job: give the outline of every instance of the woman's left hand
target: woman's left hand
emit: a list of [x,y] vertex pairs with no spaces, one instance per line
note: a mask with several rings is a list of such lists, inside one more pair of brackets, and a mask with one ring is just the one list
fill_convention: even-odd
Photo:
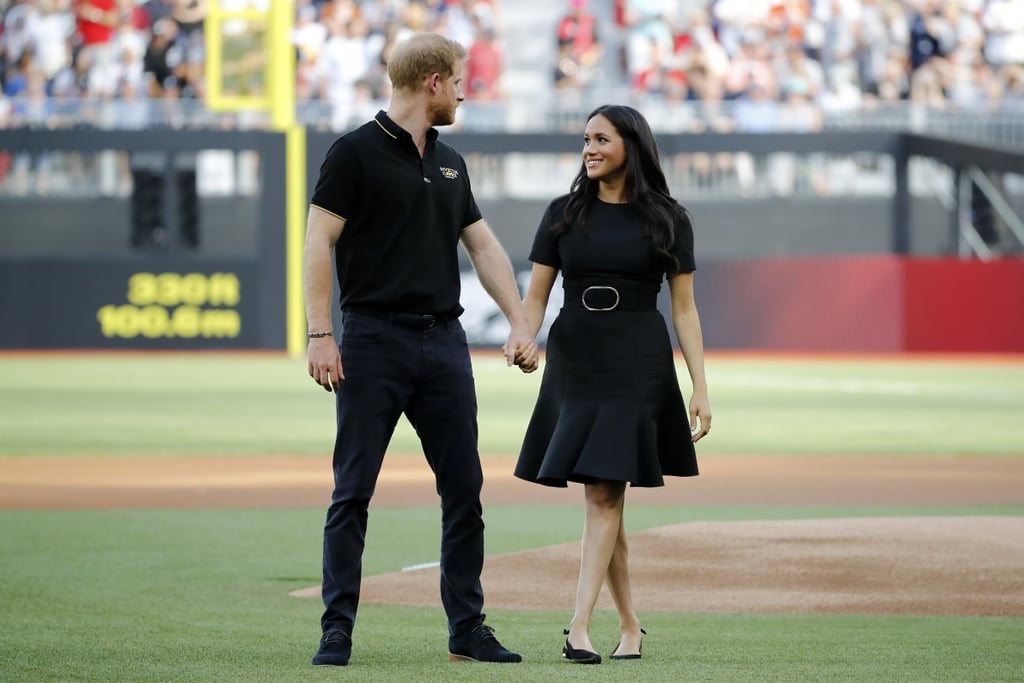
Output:
[[689,411],[691,438],[692,442],[696,442],[705,436],[710,432],[712,414],[706,391],[697,391],[695,390],[691,398]]

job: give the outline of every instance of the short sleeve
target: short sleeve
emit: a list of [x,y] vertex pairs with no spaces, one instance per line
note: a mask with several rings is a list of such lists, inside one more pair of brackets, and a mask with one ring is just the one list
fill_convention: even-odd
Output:
[[358,207],[358,201],[361,194],[362,168],[358,155],[350,141],[340,137],[329,149],[321,166],[319,176],[311,200],[311,204],[347,220],[353,217]]
[[550,266],[557,269],[561,269],[561,259],[558,249],[558,237],[552,231],[552,226],[561,220],[561,214],[564,209],[564,199],[556,199],[549,204],[543,215],[537,230],[529,257],[529,261],[542,265]]
[[694,272],[696,268],[694,253],[694,234],[690,213],[680,206],[675,213],[674,220],[674,241],[671,251],[678,265],[673,274]]
[[467,166],[460,154],[459,159],[462,170],[462,176],[465,180],[467,193],[467,198],[461,229],[464,229],[480,221],[483,217],[482,213],[477,204],[473,193]]

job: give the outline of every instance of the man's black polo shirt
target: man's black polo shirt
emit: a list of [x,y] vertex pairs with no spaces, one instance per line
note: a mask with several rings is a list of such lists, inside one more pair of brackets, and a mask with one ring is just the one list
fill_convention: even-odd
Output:
[[451,147],[437,140],[438,132],[430,128],[422,160],[411,136],[380,110],[375,119],[336,140],[325,157],[311,203],[347,221],[335,251],[341,307],[370,307],[396,312],[440,314],[461,314],[458,245],[462,230],[483,219],[474,198],[464,159]]

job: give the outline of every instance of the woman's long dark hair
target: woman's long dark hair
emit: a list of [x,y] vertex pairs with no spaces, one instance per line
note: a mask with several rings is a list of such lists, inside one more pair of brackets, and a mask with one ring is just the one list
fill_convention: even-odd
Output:
[[[625,200],[636,205],[642,214],[644,229],[651,238],[656,252],[657,263],[667,272],[674,272],[679,266],[671,252],[674,242],[674,217],[681,215],[686,221],[690,220],[689,214],[671,195],[661,166],[655,138],[645,118],[636,110],[626,105],[601,105],[588,115],[587,122],[602,114],[612,125],[624,141],[626,154],[625,165]],[[585,226],[588,213],[597,196],[599,183],[588,178],[584,161],[572,184],[562,221],[555,223],[551,228],[557,235],[567,231],[571,225]]]

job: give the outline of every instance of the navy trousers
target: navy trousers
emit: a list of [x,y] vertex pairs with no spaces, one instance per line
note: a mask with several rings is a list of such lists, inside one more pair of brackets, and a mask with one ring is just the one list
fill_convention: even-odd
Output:
[[441,505],[440,593],[451,633],[460,633],[482,621],[483,595],[480,580],[484,554],[482,507],[480,501],[482,474],[478,448],[477,403],[468,345],[463,327],[455,318],[425,326],[358,313],[345,312],[340,346],[345,377],[336,396],[337,433],[333,457],[334,489],[324,528],[322,597],[325,608],[321,621],[323,631],[340,630],[352,634],[360,594],[362,557],[370,502],[390,438],[403,413],[414,427],[434,476]]

